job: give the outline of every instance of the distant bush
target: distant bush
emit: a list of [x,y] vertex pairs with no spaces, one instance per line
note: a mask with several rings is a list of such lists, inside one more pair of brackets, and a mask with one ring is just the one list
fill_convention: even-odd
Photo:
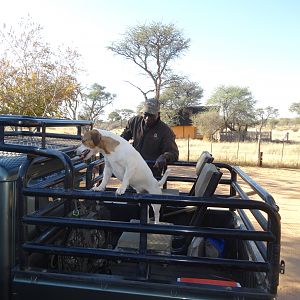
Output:
[[280,118],[279,120],[278,118],[278,123],[276,124],[276,128],[282,126],[291,126],[300,125],[300,118]]

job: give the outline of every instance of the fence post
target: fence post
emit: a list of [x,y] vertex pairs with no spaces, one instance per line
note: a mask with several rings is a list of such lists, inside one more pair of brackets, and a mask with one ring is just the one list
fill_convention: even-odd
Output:
[[257,148],[258,146],[257,153],[257,166],[261,166],[262,162],[261,153],[262,155],[261,148],[261,137],[260,132],[257,137],[258,138],[257,143],[258,143]]
[[188,135],[188,147],[187,160],[189,163],[190,155],[190,148],[189,143],[190,135]]
[[285,142],[283,138],[282,148],[281,155],[281,163],[283,159],[284,150],[284,146]]
[[239,134],[238,138],[237,151],[237,161],[238,163],[239,156],[239,152],[240,138],[240,131]]
[[259,166],[262,167],[263,159],[263,152],[260,152],[259,161]]

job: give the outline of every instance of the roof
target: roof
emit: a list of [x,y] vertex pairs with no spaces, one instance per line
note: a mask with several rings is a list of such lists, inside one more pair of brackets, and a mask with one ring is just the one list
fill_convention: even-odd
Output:
[[188,126],[192,125],[192,121],[191,119],[192,115],[198,114],[199,113],[208,111],[211,107],[207,106],[194,106],[190,107],[186,107],[178,111],[178,115],[177,122],[176,126]]

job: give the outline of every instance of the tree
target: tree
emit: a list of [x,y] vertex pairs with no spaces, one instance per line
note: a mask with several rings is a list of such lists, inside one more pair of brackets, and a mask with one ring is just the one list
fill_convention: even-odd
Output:
[[83,95],[83,109],[80,115],[80,118],[83,119],[92,120],[90,121],[96,122],[100,120],[100,116],[104,113],[104,108],[111,104],[114,100],[116,96],[116,95],[105,91],[105,87],[102,86],[97,83],[94,83],[89,90],[89,93]]
[[4,25],[0,32],[0,43],[2,47],[0,65],[0,113],[6,113],[39,116],[59,116],[61,112],[59,109],[64,101],[75,97],[78,84],[76,77],[81,70],[77,65],[80,57],[77,51],[68,48],[66,49],[62,47],[55,51],[51,48],[49,44],[43,41],[42,34],[42,27],[33,22],[29,16],[27,19],[22,19],[19,25],[19,29],[15,31],[13,28],[8,28]]
[[296,103],[292,103],[289,109],[291,112],[295,112],[300,118],[300,102],[294,102]]
[[276,124],[277,125],[279,124],[279,120],[274,118],[272,118],[267,122],[269,126],[269,127],[271,130],[276,128]]
[[278,115],[278,109],[277,109],[269,106],[265,108],[261,108],[257,109],[255,114],[256,116],[257,123],[259,127],[259,133],[261,133],[263,127],[266,126],[266,125],[271,118],[276,118]]
[[176,124],[178,120],[179,115],[178,114],[179,111],[187,107],[196,106],[200,104],[200,100],[203,95],[203,90],[197,82],[192,82],[185,78],[184,77],[181,81],[173,82],[169,87],[165,89],[161,95],[160,99],[161,105],[161,116],[164,121],[170,126]]
[[141,114],[144,107],[144,103],[146,102],[143,101],[141,102],[139,102],[137,106],[135,112],[136,110],[136,114],[140,115]]
[[83,101],[84,93],[84,87],[79,84],[78,84],[73,91],[73,92],[70,96],[62,102],[62,104],[59,108],[59,115],[60,115],[65,118],[70,119],[77,120],[80,109],[80,105]]
[[113,111],[109,113],[108,117],[109,121],[114,122],[121,120],[121,118],[120,114],[116,111]]
[[170,63],[184,53],[189,47],[190,40],[184,38],[182,32],[175,28],[174,24],[164,24],[160,22],[153,22],[148,25],[140,25],[130,28],[126,31],[122,40],[114,42],[107,48],[115,53],[113,54],[119,55],[132,62],[142,70],[144,75],[149,78],[153,85],[148,91],[131,82],[128,83],[137,88],[143,95],[146,100],[147,98],[147,94],[154,91],[155,97],[159,101],[162,89],[178,79],[178,77],[174,75],[170,67]]
[[120,121],[120,126],[122,127],[123,124],[122,124],[124,120],[126,121],[130,119],[134,114],[134,111],[130,109],[119,109],[112,111],[108,116],[109,120],[111,120],[113,122]]
[[235,86],[219,86],[214,93],[208,101],[207,104],[213,105],[218,107],[224,123],[224,127],[234,131],[239,130],[237,131],[247,130],[247,126],[254,124],[254,106],[256,102],[253,98],[251,93],[247,88],[243,88]]
[[121,120],[128,120],[134,115],[134,111],[130,109],[122,108],[124,109],[120,109],[116,110],[119,115],[121,116]]
[[192,121],[194,126],[198,128],[201,134],[206,137],[210,140],[212,140],[214,134],[224,126],[224,123],[222,118],[219,113],[215,110],[211,110],[206,112],[196,114],[196,115],[192,116]]
[[270,118],[277,117],[278,113],[278,111],[279,110],[269,106],[264,109],[262,108],[257,109],[256,112],[256,117],[259,128],[258,141],[258,145],[257,150],[258,156],[257,165],[260,166],[261,166],[261,133],[262,129],[267,123]]

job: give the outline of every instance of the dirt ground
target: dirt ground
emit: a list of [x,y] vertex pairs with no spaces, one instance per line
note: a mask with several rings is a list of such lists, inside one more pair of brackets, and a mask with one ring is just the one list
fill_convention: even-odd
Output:
[[[282,169],[268,168],[246,167],[242,167],[240,168],[248,174],[265,189],[272,195],[280,209],[282,237],[281,244],[281,259],[285,261],[285,268],[286,272],[284,275],[280,275],[280,280],[278,292],[278,300],[300,300],[300,169]],[[183,175],[190,176],[194,175],[191,169],[187,168],[179,174],[178,171],[173,171],[174,175],[182,176]],[[180,189],[186,190],[184,186],[181,186]]]

